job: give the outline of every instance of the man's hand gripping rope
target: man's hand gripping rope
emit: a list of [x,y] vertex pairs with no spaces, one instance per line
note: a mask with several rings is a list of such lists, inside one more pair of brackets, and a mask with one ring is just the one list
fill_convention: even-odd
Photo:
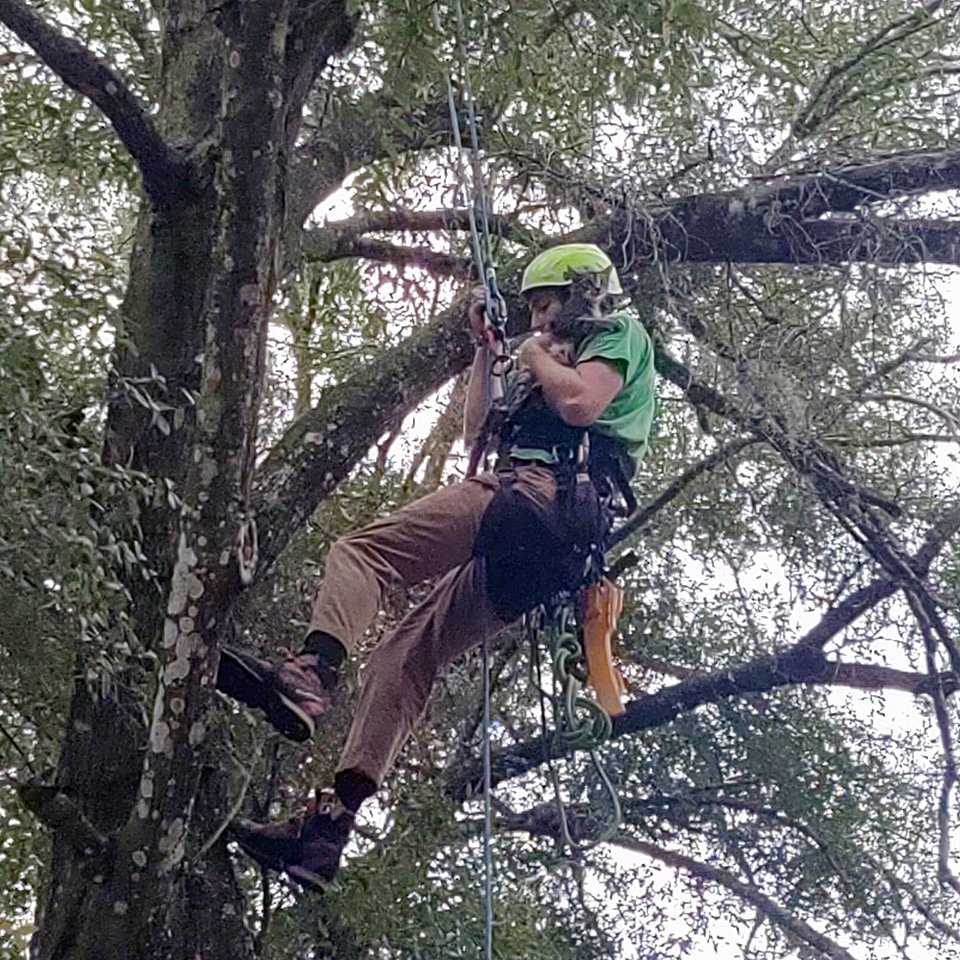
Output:
[[467,476],[475,476],[482,460],[499,431],[505,412],[505,378],[512,362],[507,349],[505,332],[506,304],[497,287],[495,277],[491,270],[487,283],[472,290],[468,313],[471,332],[478,347],[484,348],[483,391],[483,412],[482,427],[471,452]]

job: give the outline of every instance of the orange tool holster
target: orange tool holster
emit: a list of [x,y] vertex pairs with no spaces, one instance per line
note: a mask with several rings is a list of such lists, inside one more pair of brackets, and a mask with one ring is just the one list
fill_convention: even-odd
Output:
[[620,698],[626,691],[626,685],[618,668],[614,665],[612,657],[612,642],[623,605],[624,591],[610,580],[604,578],[582,589],[578,598],[584,639],[584,647],[588,670],[587,682],[595,691],[598,703],[609,716],[617,716],[626,712]]

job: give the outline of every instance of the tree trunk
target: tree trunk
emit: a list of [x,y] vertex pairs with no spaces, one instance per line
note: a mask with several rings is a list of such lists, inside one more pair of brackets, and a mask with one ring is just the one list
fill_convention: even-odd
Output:
[[313,4],[243,0],[224,5],[172,0],[160,15],[165,37],[159,133],[190,160],[192,185],[168,203],[143,202],[109,401],[105,461],[135,468],[152,478],[153,492],[136,519],[153,578],[128,577],[134,624],[151,670],[135,662],[120,676],[89,678],[82,653],[56,784],[74,814],[55,828],[53,863],[31,952],[39,960],[185,960],[253,957],[253,942],[243,923],[243,905],[222,838],[211,842],[227,816],[227,765],[210,727],[219,644],[229,626],[233,605],[257,567],[256,526],[250,503],[268,316],[276,282],[285,212],[287,156],[296,135],[304,96],[327,58],[349,39],[350,24],[341,2]]

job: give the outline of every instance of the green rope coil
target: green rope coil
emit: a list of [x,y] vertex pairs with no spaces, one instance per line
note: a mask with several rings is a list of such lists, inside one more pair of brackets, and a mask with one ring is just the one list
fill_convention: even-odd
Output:
[[[553,784],[562,840],[565,845],[575,852],[583,852],[610,840],[619,830],[622,818],[618,794],[601,760],[597,749],[612,733],[612,719],[597,703],[580,695],[587,676],[586,660],[576,627],[572,598],[566,597],[551,607],[549,613],[543,605],[528,617],[528,625],[533,653],[530,669],[536,669],[537,675],[533,680],[542,697],[548,697],[553,704],[554,726],[554,743],[550,752],[587,751],[609,802],[610,815],[597,835],[587,842],[575,841],[571,834],[562,797],[560,781],[553,763],[548,764]],[[548,637],[553,666],[555,692],[552,696],[544,690],[539,675],[538,638],[545,631]],[[546,742],[547,733],[544,729],[543,734]]]

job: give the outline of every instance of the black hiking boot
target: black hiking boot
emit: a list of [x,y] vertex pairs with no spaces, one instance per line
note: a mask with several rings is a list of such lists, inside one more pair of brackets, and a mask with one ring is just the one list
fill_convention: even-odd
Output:
[[317,670],[318,658],[314,653],[288,654],[284,660],[275,664],[255,657],[235,647],[226,646],[221,649],[216,689],[249,706],[263,710],[269,722],[282,734],[292,740],[302,742],[311,738],[315,732],[317,719],[328,710],[332,699],[332,691],[324,685]]
[[347,810],[332,791],[319,793],[309,806],[307,814],[278,824],[260,824],[243,820],[234,821],[229,828],[229,833],[245,853],[265,868],[284,872],[305,889],[321,890],[333,880],[339,868],[340,859],[354,822],[355,815]]

